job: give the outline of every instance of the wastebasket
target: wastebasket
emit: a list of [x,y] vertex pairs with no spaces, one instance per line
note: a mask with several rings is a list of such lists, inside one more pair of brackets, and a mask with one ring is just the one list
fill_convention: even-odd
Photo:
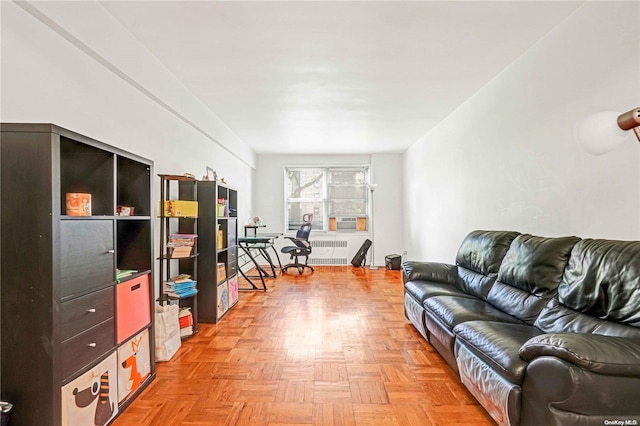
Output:
[[2,401],[0,401],[0,426],[6,426],[9,424],[10,416],[11,416],[12,404],[8,402]]
[[385,264],[387,269],[392,270],[399,270],[401,266],[401,256],[397,254],[391,254],[386,256],[385,257]]

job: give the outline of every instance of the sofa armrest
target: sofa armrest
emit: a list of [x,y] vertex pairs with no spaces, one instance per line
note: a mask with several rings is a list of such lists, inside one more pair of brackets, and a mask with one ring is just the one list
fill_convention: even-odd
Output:
[[457,266],[449,264],[433,262],[405,261],[402,265],[402,270],[403,282],[405,283],[409,281],[417,280],[448,283],[453,285],[458,281]]
[[551,356],[559,358],[586,370],[599,374],[617,376],[640,377],[640,342],[629,338],[579,333],[552,333],[534,337],[527,341],[520,349],[519,353],[521,358],[529,363],[540,356]]

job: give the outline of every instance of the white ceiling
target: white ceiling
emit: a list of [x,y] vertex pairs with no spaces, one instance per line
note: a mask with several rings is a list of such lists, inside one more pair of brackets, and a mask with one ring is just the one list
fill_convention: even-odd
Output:
[[574,1],[497,1],[413,1],[409,2],[347,1],[194,1],[102,1],[103,6],[112,14],[194,94],[257,153],[358,153],[401,152],[425,134],[581,5]]

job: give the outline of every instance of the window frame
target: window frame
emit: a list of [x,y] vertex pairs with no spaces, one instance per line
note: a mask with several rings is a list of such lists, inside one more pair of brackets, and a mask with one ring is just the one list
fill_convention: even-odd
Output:
[[[319,165],[285,165],[283,170],[284,178],[284,228],[286,233],[295,232],[298,228],[289,229],[289,205],[293,202],[321,202],[323,211],[322,229],[314,229],[317,231],[329,232],[329,220],[330,218],[329,213],[331,198],[329,197],[330,187],[353,187],[353,184],[343,185],[336,184],[330,185],[329,181],[330,171],[364,170],[365,181],[362,185],[365,189],[365,211],[363,215],[369,218],[371,213],[371,195],[368,186],[371,181],[371,166],[368,164],[349,164],[341,165],[321,164]],[[322,192],[320,198],[290,198],[289,193],[289,170],[305,170],[314,169],[322,171]],[[359,214],[351,216],[361,216]],[[339,217],[349,217],[347,215]]]

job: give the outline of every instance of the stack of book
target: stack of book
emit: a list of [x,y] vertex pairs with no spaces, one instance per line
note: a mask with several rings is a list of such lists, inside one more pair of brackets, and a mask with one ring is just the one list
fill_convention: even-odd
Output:
[[138,272],[137,270],[123,269],[116,269],[116,279],[117,283],[121,283],[124,278],[128,277],[137,273]]
[[175,298],[183,298],[192,296],[197,294],[196,281],[192,280],[190,275],[186,274],[181,274],[174,277],[169,280],[164,282],[164,292],[167,296]]
[[180,336],[183,337],[191,336],[193,333],[193,316],[191,312],[191,307],[184,307],[180,309],[179,314]]
[[171,248],[171,258],[182,258],[191,256],[192,249],[194,245],[195,239],[198,236],[195,234],[171,234],[167,243],[167,247]]

